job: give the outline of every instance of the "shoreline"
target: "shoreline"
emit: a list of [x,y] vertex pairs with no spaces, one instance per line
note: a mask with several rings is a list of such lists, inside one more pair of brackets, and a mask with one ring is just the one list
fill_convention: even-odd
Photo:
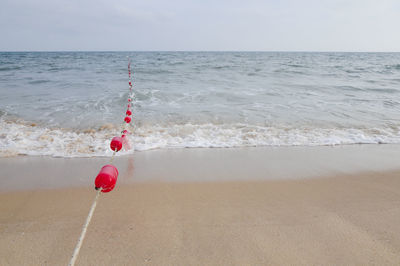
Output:
[[[155,150],[135,153],[131,155],[115,157],[113,164],[120,170],[117,185],[145,182],[203,182],[276,180],[314,178],[346,174],[363,173],[374,171],[383,172],[400,170],[397,158],[400,158],[400,145],[388,145],[371,144],[367,145],[276,147],[234,148],[204,148]],[[109,164],[109,157],[76,158],[60,158],[36,156],[20,156],[8,158],[0,158],[0,192],[36,189],[47,189],[77,187],[92,187],[96,176],[102,165]]]

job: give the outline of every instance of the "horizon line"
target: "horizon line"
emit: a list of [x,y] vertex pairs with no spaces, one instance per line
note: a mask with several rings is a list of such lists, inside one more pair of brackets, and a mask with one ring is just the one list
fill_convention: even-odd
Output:
[[304,50],[0,50],[0,53],[5,52],[63,52],[255,52],[286,53],[284,52],[291,53],[400,53],[400,51],[351,51],[341,50],[343,51],[337,50],[338,51],[332,50],[333,51],[326,50],[322,51]]

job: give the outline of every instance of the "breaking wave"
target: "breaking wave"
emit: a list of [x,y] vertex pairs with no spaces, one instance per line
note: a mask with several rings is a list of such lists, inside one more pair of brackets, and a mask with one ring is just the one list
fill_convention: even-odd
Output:
[[[187,124],[172,124],[167,126],[155,125],[139,125],[128,138],[132,148],[118,153],[118,155],[130,154],[136,151],[144,151],[154,149],[185,148],[202,148],[219,147],[223,148],[240,147],[275,146],[308,146],[331,145],[364,144],[389,144],[400,143],[400,126],[394,126],[383,128],[315,128],[307,127],[295,128],[291,127],[259,126],[239,123],[229,124]],[[5,157],[21,155],[41,155],[57,157],[88,157],[111,156],[112,152],[109,148],[110,139],[117,134],[120,130],[111,124],[107,124],[95,129],[77,130],[61,128],[50,128],[30,123],[18,121],[0,121],[0,144],[1,150],[0,157]]]

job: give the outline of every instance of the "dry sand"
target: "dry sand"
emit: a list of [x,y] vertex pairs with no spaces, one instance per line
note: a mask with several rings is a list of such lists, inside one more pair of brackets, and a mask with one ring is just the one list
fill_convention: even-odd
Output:
[[[400,265],[400,171],[373,171],[349,174],[336,174],[330,177],[286,180],[279,178],[272,180],[235,180],[235,171],[227,170],[224,175],[231,175],[233,181],[178,182],[172,177],[162,181],[154,180],[150,182],[120,182],[112,193],[102,194],[77,261],[77,265],[334,265]],[[93,187],[70,188],[66,187],[54,189],[29,189],[0,192],[0,265],[67,265],[73,251],[95,194]],[[135,165],[122,170],[127,173],[142,166],[135,161]],[[42,166],[54,161],[42,157]],[[164,172],[165,177],[181,170],[177,168],[174,172]],[[248,168],[250,175],[257,170]],[[65,165],[60,171],[69,171]],[[26,171],[21,167],[14,172]]]

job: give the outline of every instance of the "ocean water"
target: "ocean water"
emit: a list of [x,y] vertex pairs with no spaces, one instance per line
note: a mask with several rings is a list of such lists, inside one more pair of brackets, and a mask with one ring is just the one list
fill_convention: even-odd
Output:
[[132,134],[129,138],[133,148],[119,154],[124,154],[152,149],[203,147],[303,146],[385,143],[400,143],[400,53],[306,53],[284,52],[1,52],[0,57],[0,157],[20,155],[44,155],[70,157],[110,156],[109,140],[121,131],[129,93],[127,65],[129,56],[132,62],[134,92]]

